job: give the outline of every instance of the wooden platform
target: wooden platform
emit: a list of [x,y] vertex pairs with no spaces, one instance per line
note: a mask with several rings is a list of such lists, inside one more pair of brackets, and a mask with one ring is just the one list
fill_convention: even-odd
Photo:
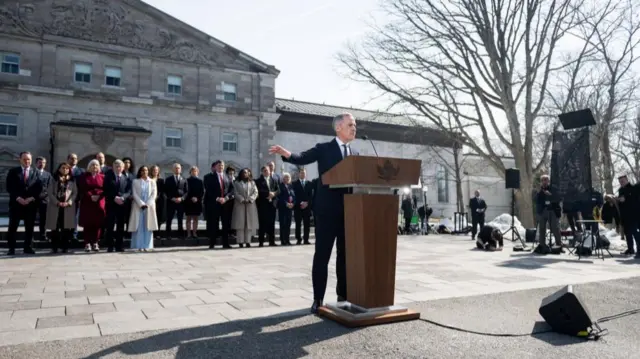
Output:
[[345,317],[326,307],[321,307],[317,310],[319,315],[326,318],[337,322],[347,327],[351,328],[385,324],[393,323],[397,322],[415,320],[420,318],[420,313],[409,309],[405,312],[399,313],[391,313],[383,314],[379,316],[371,318],[353,319],[349,317]]

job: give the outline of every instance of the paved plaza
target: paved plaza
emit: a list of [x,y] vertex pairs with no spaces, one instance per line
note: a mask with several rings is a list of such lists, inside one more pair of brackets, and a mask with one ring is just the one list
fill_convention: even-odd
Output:
[[[285,316],[312,323],[315,328],[322,323],[337,331],[335,325],[306,314],[312,300],[310,269],[314,246],[291,246],[209,251],[201,247],[163,249],[145,253],[114,253],[55,255],[0,257],[0,347],[0,358],[9,357],[18,344],[39,345],[58,340],[85,340],[122,341],[144,337],[148,331],[204,330],[208,328],[230,326],[240,330],[249,323],[261,323],[262,327],[286,321]],[[422,311],[424,317],[433,315],[429,303],[471,300],[466,297],[513,292],[575,284],[606,281],[640,276],[640,262],[618,256],[605,259],[581,259],[568,255],[538,256],[523,252],[512,252],[510,242],[503,252],[489,253],[473,250],[473,243],[466,236],[429,236],[399,237],[396,302]],[[328,285],[327,300],[334,300],[335,277],[331,277]],[[518,303],[506,302],[504,308],[518,307]],[[37,352],[29,352],[30,357],[39,357]],[[539,296],[532,299],[539,306]]]

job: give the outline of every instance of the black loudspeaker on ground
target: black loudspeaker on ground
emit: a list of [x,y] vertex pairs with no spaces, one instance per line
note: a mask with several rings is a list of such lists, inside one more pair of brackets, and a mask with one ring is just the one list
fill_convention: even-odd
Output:
[[510,168],[505,170],[505,181],[506,189],[520,189],[520,182],[519,169],[514,168]]
[[573,336],[585,336],[586,334],[593,325],[589,312],[580,299],[573,291],[573,287],[568,285],[557,292],[543,299],[539,311],[539,313],[550,327],[556,332]]

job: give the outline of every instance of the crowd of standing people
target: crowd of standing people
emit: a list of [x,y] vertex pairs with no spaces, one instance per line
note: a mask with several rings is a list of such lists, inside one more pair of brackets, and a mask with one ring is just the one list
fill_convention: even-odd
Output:
[[[22,220],[24,224],[24,254],[35,254],[32,245],[36,217],[39,217],[39,234],[41,240],[50,240],[53,253],[68,252],[71,241],[78,238],[78,227],[82,228],[85,252],[99,252],[102,238],[109,252],[124,252],[124,239],[127,233],[131,236],[131,249],[142,251],[153,250],[155,240],[198,237],[199,221],[202,216],[206,223],[206,235],[209,239],[209,248],[213,249],[220,237],[222,249],[231,249],[232,231],[239,247],[251,247],[251,238],[257,233],[260,247],[266,242],[271,246],[276,246],[275,223],[279,217],[280,229],[280,245],[291,245],[290,227],[294,221],[296,244],[310,244],[309,240],[313,198],[315,194],[316,181],[307,180],[305,168],[299,168],[295,182],[289,173],[276,174],[273,161],[262,167],[260,176],[254,179],[251,169],[243,168],[237,173],[222,160],[213,161],[210,172],[201,178],[199,167],[190,167],[188,176],[183,176],[181,163],[174,163],[172,167],[173,174],[162,179],[160,169],[157,165],[135,167],[132,158],[117,159],[108,167],[103,153],[98,153],[85,169],[78,167],[78,156],[73,153],[51,173],[46,170],[47,160],[43,157],[37,157],[33,168],[31,152],[22,152],[20,156],[20,165],[8,171],[6,187],[10,197],[8,239],[9,255],[15,255],[17,230]],[[177,230],[172,229],[173,218],[177,219]],[[183,224],[186,216],[186,232]],[[160,230],[164,223],[165,231]]]

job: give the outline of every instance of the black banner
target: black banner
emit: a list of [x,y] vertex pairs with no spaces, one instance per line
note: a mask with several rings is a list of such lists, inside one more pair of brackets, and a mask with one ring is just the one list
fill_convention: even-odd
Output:
[[591,164],[589,140],[589,127],[576,130],[563,132],[555,132],[553,136],[553,140],[551,162],[551,183],[555,192],[564,203],[569,202],[588,200],[592,184],[591,173]]

